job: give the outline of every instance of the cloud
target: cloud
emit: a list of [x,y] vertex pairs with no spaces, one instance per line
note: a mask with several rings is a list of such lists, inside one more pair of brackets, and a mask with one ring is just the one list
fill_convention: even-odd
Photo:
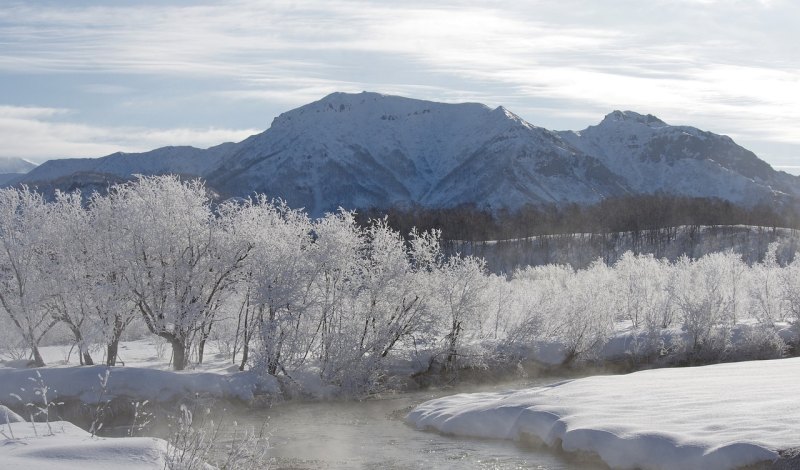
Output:
[[81,86],[82,90],[88,93],[103,95],[118,95],[127,94],[136,90],[132,87],[115,84],[99,83],[91,83]]
[[[331,92],[370,90],[444,101],[480,101],[492,105],[504,104],[535,124],[548,127],[583,126],[596,122],[610,109],[625,108],[655,114],[671,122],[690,124],[729,134],[749,137],[759,134],[774,141],[799,142],[795,127],[800,111],[797,95],[800,60],[793,48],[800,39],[794,20],[800,13],[797,2],[744,0],[731,1],[695,0],[642,2],[637,0],[534,2],[493,1],[395,2],[333,0],[316,2],[238,0],[187,5],[183,2],[128,5],[88,2],[79,7],[68,4],[12,3],[0,11],[0,73],[89,76],[81,92],[112,97],[137,93],[135,103],[215,99],[231,107],[249,103],[249,112],[265,112],[251,103],[270,104],[273,114],[317,99]],[[147,86],[155,87],[165,79],[186,82],[171,93],[148,96],[146,86],[136,84],[136,76],[151,78]],[[180,106],[175,105],[172,127],[181,127]],[[127,77],[124,84],[113,82],[113,76]],[[254,114],[252,122],[262,122],[263,116]],[[223,120],[212,125],[226,127]]]
[[31,106],[27,107],[13,106],[8,106],[0,105],[0,119],[17,120],[31,120],[49,118],[68,113],[68,110],[64,109],[43,107],[37,107]]
[[143,151],[167,145],[192,145],[200,147],[206,147],[229,141],[239,141],[259,131],[252,129],[222,129],[218,128],[196,129],[189,128],[155,129],[136,127],[104,127],[52,120],[56,116],[68,114],[69,110],[29,107],[0,106],[0,139],[4,144],[0,150],[0,156],[28,158],[40,162],[51,158],[72,157],[98,157],[118,151],[131,152]]

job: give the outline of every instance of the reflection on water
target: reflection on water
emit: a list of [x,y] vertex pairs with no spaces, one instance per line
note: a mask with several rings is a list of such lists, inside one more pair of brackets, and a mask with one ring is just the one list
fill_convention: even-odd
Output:
[[459,438],[415,430],[404,422],[405,415],[414,406],[429,399],[464,391],[482,391],[529,387],[555,382],[559,377],[490,387],[486,386],[457,390],[441,390],[400,394],[362,402],[329,403],[296,403],[282,404],[268,410],[237,410],[234,417],[240,425],[245,423],[259,428],[266,418],[269,423],[271,454],[275,459],[274,469],[350,469],[402,469],[413,468],[436,469],[598,469],[607,468],[592,462],[569,460],[544,448],[527,446],[513,442]]

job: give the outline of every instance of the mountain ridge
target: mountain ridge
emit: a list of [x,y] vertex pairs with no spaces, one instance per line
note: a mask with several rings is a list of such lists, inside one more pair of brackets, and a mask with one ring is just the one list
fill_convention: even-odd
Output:
[[365,92],[356,94],[335,93],[277,116],[267,130],[237,143],[225,143],[205,150],[191,147],[166,147],[138,154],[113,154],[102,158],[49,161],[18,179],[18,183],[43,185],[81,173],[127,179],[136,174],[176,173],[203,178],[214,188],[227,196],[246,196],[256,191],[282,198],[295,207],[305,207],[313,216],[342,207],[350,209],[400,206],[451,207],[469,203],[487,209],[514,209],[527,204],[556,203],[590,204],[609,197],[662,192],[701,197],[714,197],[745,205],[767,202],[800,200],[800,178],[777,171],[726,136],[715,134],[688,126],[672,126],[654,116],[628,111],[612,111],[598,124],[579,131],[553,131],[533,125],[502,106],[493,109],[480,103],[443,103]]

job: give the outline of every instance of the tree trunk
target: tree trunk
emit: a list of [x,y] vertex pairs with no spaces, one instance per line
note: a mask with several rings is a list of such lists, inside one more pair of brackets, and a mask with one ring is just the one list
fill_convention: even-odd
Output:
[[185,341],[179,338],[169,338],[172,346],[173,360],[173,370],[177,371],[184,370],[187,364],[186,357],[186,348]]
[[249,341],[248,343],[247,341],[243,343],[242,352],[242,359],[239,368],[240,371],[244,371],[245,366],[248,360],[249,352]]
[[94,365],[94,362],[86,346],[80,330],[78,326],[71,321],[63,320],[67,324],[71,330],[74,336],[80,352],[81,365]]
[[[248,324],[249,304],[244,310],[244,321],[241,326],[242,326],[243,335],[242,344],[242,349],[243,357],[238,370],[243,371],[248,359],[249,349],[249,344],[250,338]],[[234,348],[234,355],[233,359],[235,364],[236,348]],[[237,342],[238,338],[239,325],[237,325]],[[241,319],[241,311],[240,313],[240,321]]]
[[450,370],[455,368],[455,361],[457,357],[458,353],[457,349],[458,345],[458,337],[461,331],[461,322],[454,320],[453,321],[452,329],[449,335],[449,346],[448,355],[446,361],[446,369]]
[[127,323],[122,321],[119,316],[115,316],[114,325],[111,338],[107,345],[107,353],[106,366],[115,366],[118,358],[118,349],[121,336]]
[[268,365],[268,374],[275,376],[277,372],[280,361],[280,350],[278,350],[274,356],[270,357]]
[[280,364],[281,353],[284,336],[283,331],[281,331],[276,342],[274,338],[274,334],[272,334],[273,338],[274,344],[269,352],[268,369],[268,373],[273,376],[277,374],[278,368]]
[[232,364],[236,365],[236,358],[238,350],[238,346],[239,336],[241,328],[242,318],[242,314],[245,307],[245,302],[243,302],[239,312],[237,321],[237,325],[234,337],[234,341],[232,349]]
[[205,334],[201,339],[198,345],[198,364],[202,364],[203,362],[204,350],[206,339]]
[[119,337],[114,337],[107,345],[107,355],[106,366],[115,366],[117,360],[119,341]]
[[31,345],[32,352],[34,357],[34,366],[37,367],[43,367],[45,366],[45,362],[44,362],[39,350],[38,345],[32,342]]
[[88,350],[82,352],[82,354],[84,365],[94,365],[94,362]]

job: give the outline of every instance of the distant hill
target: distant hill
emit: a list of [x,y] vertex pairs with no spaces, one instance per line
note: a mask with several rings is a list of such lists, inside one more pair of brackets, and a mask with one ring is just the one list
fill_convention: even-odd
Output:
[[671,126],[655,117],[628,111],[613,111],[597,125],[581,131],[551,131],[528,123],[503,107],[492,109],[479,103],[447,104],[365,92],[358,94],[336,93],[278,116],[268,130],[238,143],[226,143],[206,150],[189,147],[167,147],[140,154],[117,153],[98,159],[69,159],[48,161],[16,181],[48,189],[69,182],[70,188],[97,187],[99,181],[126,179],[135,174],[175,173],[200,177],[223,196],[246,196],[256,191],[284,199],[293,207],[305,207],[313,216],[337,209],[407,207],[448,208],[466,204],[485,209],[517,209],[527,204],[558,203],[590,204],[612,197],[647,194],[671,194],[681,196],[718,198],[751,207],[758,204],[795,203],[800,199],[800,178],[776,170],[728,137],[685,126]]
[[15,157],[0,157],[0,185],[3,185],[13,181],[22,176],[22,174],[29,172],[37,166],[36,164],[24,159]]
[[36,164],[22,158],[10,157],[0,157],[0,174],[20,173],[26,173],[37,167]]

